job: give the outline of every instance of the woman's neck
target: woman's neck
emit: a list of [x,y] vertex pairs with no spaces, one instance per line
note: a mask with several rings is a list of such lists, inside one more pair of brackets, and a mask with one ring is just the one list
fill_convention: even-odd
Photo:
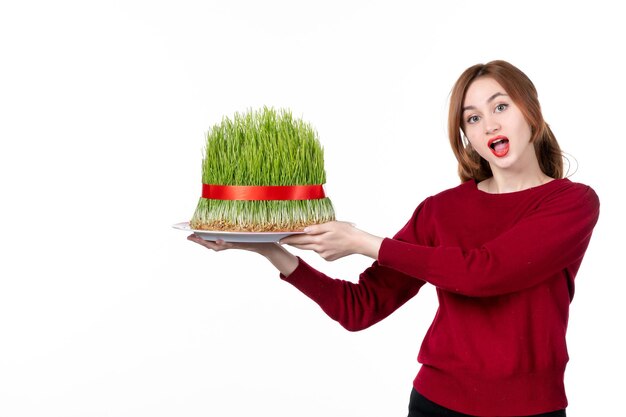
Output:
[[510,173],[494,172],[493,176],[481,182],[478,188],[482,191],[492,194],[500,194],[520,191],[539,186],[554,180],[539,170],[539,171],[523,175],[515,175]]

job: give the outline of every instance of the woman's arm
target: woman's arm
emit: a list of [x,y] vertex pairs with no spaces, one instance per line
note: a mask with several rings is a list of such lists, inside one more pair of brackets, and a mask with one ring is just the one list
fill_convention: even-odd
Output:
[[383,267],[376,262],[360,274],[358,282],[353,282],[329,277],[300,260],[299,265],[293,273],[287,277],[281,276],[285,281],[290,283],[320,306],[323,311],[331,318],[336,321],[349,331],[357,331],[365,329],[384,319],[417,294],[425,282],[408,276],[392,269]]
[[599,214],[599,199],[592,189],[586,188],[584,192],[575,190],[545,202],[537,210],[521,220],[505,232],[476,248],[464,250],[453,246],[429,246],[385,238],[379,254],[379,263],[413,277],[424,280],[443,290],[469,296],[485,297],[506,294],[529,288],[565,270],[573,277],[576,273],[588,245]]
[[[358,283],[329,277],[311,267],[276,243],[232,243],[221,241],[206,241],[195,235],[190,235],[187,239],[215,251],[220,251],[228,249],[240,249],[258,253],[266,258],[280,271],[282,279],[292,284],[319,305],[326,314],[350,331],[362,330],[385,318],[417,293],[424,282],[407,276],[391,269],[378,266],[377,263],[360,274]],[[332,260],[355,252],[375,258],[382,239],[358,230],[348,223],[332,222],[333,223],[314,226],[307,230],[307,234],[287,238],[283,241],[296,240],[295,247],[319,251]]]

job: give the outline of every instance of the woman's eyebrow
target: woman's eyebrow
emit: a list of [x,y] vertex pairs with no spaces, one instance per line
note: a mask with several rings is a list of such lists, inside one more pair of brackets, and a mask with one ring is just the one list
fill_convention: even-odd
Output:
[[[498,97],[503,96],[509,96],[506,94],[501,92],[497,92],[495,93],[487,99],[486,103],[490,103],[491,102]],[[471,110],[475,110],[476,108],[477,107],[471,105],[462,108],[462,111]]]

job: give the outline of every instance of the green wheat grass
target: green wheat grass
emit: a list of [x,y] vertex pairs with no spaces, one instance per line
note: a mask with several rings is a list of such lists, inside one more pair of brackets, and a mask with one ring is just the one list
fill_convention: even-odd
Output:
[[[323,150],[316,131],[310,124],[293,117],[289,110],[264,107],[258,110],[249,110],[244,113],[236,113],[232,119],[225,117],[207,132],[202,167],[202,180],[204,184],[229,185],[315,185],[326,183]],[[329,198],[306,200],[279,200],[261,201],[219,200],[200,198],[190,224],[193,229],[239,231],[298,231],[308,225],[335,220],[334,208]]]

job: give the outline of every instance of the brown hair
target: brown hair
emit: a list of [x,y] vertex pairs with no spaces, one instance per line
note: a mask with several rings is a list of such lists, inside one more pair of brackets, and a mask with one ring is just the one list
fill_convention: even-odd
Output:
[[547,175],[553,178],[563,178],[563,156],[556,138],[543,118],[536,89],[531,80],[519,69],[506,61],[496,60],[485,64],[477,64],[465,70],[454,85],[451,92],[448,122],[448,133],[453,152],[458,162],[458,174],[462,181],[472,180],[481,181],[492,176],[492,171],[487,161],[480,157],[478,153],[469,146],[464,145],[461,132],[462,128],[463,104],[467,90],[473,81],[480,77],[490,77],[502,86],[513,101],[520,109],[531,128],[532,135],[530,141],[534,146],[541,170]]

